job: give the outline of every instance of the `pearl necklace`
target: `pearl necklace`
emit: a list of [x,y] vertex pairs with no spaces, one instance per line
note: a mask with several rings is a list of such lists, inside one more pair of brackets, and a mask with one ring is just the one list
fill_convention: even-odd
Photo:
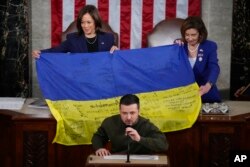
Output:
[[[91,42],[89,41],[87,37],[86,38],[87,43],[89,43],[91,45],[95,43],[97,38],[97,35],[96,35],[94,40]],[[89,38],[92,39],[94,38]]]
[[190,45],[188,45],[188,48],[189,52],[193,53],[194,52],[198,50],[199,44],[196,44],[198,45],[194,48],[196,49],[190,49]]

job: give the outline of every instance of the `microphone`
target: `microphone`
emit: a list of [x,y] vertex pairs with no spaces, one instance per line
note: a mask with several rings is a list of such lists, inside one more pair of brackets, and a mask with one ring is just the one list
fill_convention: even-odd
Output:
[[[130,138],[128,135],[127,148],[127,159],[126,163],[130,163]],[[126,128],[131,127],[131,125],[126,125]]]

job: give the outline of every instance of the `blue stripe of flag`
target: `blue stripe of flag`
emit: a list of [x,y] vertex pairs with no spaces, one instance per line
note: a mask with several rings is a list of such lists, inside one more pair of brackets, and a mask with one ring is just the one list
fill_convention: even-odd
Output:
[[43,53],[40,58],[36,60],[37,73],[39,82],[44,98],[52,100],[95,100],[121,96],[128,93],[138,93],[149,92],[174,88],[187,85],[195,82],[192,70],[185,53],[183,47],[176,45],[170,45],[166,46],[128,50],[121,50],[115,51],[112,55],[108,52],[86,53],[79,53],[75,54],[67,53]]

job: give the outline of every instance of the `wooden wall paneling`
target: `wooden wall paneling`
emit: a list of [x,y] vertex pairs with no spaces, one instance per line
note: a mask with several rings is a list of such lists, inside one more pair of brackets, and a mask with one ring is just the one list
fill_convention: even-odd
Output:
[[220,167],[221,166],[225,167],[229,166],[229,157],[230,151],[236,148],[240,148],[241,147],[241,143],[243,128],[242,122],[235,123],[229,122],[220,122],[216,123],[207,123],[202,126],[202,135],[201,133],[202,141],[201,143],[203,146],[201,151],[202,155],[201,166],[216,166]]
[[56,131],[56,120],[36,119],[32,119],[32,117],[28,117],[27,119],[20,119],[19,121],[17,118],[13,127],[15,134],[15,140],[12,145],[15,145],[16,155],[15,153],[16,162],[15,166],[20,166],[27,167],[31,166],[40,167],[55,167],[56,165],[55,146],[52,142]]
[[191,128],[190,128],[183,130],[173,132],[169,132],[165,134],[169,143],[169,150],[167,151],[167,155],[168,155],[170,160],[171,166],[187,166],[187,164],[190,166],[195,167],[199,167],[200,165],[198,159],[199,161],[200,147],[200,129],[198,124],[196,124]]

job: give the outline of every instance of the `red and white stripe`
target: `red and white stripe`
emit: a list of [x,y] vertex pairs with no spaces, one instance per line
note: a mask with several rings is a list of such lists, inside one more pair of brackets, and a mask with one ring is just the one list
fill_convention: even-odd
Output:
[[119,44],[121,49],[129,49],[145,47],[147,46],[146,42],[146,38],[147,34],[151,31],[156,24],[162,20],[168,18],[185,18],[188,16],[200,15],[201,9],[201,0],[51,0],[51,10],[52,42],[52,46],[55,46],[60,43],[60,35],[69,25],[76,17],[80,9],[86,4],[91,4],[95,5],[98,9],[103,20],[109,23],[112,29],[119,34]]

